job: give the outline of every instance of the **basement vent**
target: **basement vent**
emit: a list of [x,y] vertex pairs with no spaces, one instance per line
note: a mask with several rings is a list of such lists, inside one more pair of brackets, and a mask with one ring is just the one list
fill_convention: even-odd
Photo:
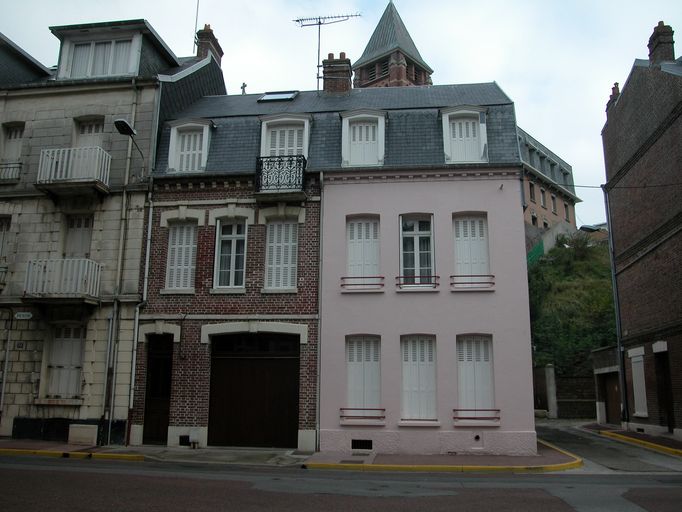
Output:
[[182,446],[190,446],[190,436],[188,435],[180,435],[179,438],[179,445]]
[[372,440],[355,439],[351,439],[351,449],[356,450],[372,450]]

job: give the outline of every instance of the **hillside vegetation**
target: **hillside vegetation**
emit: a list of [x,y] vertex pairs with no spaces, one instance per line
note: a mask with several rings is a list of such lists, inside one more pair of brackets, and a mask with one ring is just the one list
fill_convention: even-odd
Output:
[[616,343],[615,319],[608,249],[608,244],[589,245],[589,238],[581,231],[558,240],[555,248],[529,268],[529,282],[531,329],[535,366],[553,363],[558,375],[575,376],[588,376],[592,374],[589,356],[592,349]]

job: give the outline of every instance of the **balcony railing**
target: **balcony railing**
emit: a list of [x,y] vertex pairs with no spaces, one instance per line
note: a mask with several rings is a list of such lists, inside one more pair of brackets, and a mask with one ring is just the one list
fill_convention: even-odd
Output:
[[24,292],[26,298],[95,300],[99,298],[100,277],[102,266],[93,260],[83,259],[53,259],[28,261]]
[[22,167],[22,162],[0,162],[0,183],[10,182],[14,182],[19,181]]
[[456,423],[460,421],[475,421],[496,422],[500,422],[500,409],[453,409],[453,419]]
[[340,286],[344,291],[367,290],[381,290],[384,286],[384,276],[344,276],[340,278],[341,282]]
[[484,289],[488,289],[489,290],[494,289],[495,284],[494,279],[495,275],[450,275],[450,285],[453,290]]
[[302,155],[292,155],[290,156],[283,156],[261,157],[257,158],[256,183],[256,192],[270,192],[274,193],[291,192],[303,192],[303,176],[306,165],[306,158]]
[[439,285],[440,276],[436,275],[409,275],[405,276],[396,276],[396,286],[400,289],[413,288],[431,288],[436,289]]
[[385,408],[340,408],[340,420],[376,420],[378,421],[385,420]]
[[39,163],[38,176],[36,185],[43,189],[52,186],[85,184],[97,186],[104,190],[108,189],[111,156],[100,147],[77,147],[73,148],[42,149]]
[[5,287],[8,271],[8,266],[5,264],[0,264],[0,290],[1,290]]

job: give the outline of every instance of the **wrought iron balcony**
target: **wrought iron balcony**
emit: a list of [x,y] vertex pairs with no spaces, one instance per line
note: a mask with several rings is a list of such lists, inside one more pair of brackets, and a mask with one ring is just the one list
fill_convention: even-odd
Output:
[[89,302],[95,302],[99,300],[100,277],[102,266],[96,262],[85,258],[75,258],[71,259],[53,259],[28,261],[24,291],[24,299],[41,301],[46,300],[65,300]]
[[107,193],[109,189],[110,155],[100,147],[77,147],[71,148],[45,149],[41,151],[36,188],[59,195],[66,195],[81,194],[85,191],[90,190],[102,193]]
[[257,159],[256,182],[256,192],[272,194],[288,194],[301,195],[303,192],[303,177],[306,164],[306,158],[302,155],[260,157]]
[[19,181],[22,167],[22,162],[0,162],[0,184],[5,183],[13,183]]
[[0,290],[4,289],[6,282],[8,271],[8,266],[5,264],[0,264]]
[[461,422],[463,423],[468,422],[477,422],[494,423],[499,424],[500,420],[500,409],[466,409],[453,409],[453,420],[456,425]]
[[495,275],[450,275],[450,285],[452,291],[466,291],[487,290],[491,291],[495,289]]

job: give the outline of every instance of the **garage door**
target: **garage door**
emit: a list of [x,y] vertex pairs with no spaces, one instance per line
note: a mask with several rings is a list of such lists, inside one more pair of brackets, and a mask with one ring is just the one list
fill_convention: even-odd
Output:
[[297,444],[298,427],[299,377],[299,337],[295,335],[285,335],[273,333],[245,333],[212,337],[211,387],[210,392],[208,440],[209,445],[295,448]]

